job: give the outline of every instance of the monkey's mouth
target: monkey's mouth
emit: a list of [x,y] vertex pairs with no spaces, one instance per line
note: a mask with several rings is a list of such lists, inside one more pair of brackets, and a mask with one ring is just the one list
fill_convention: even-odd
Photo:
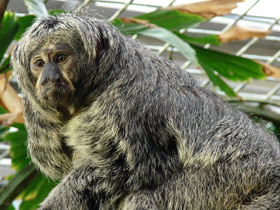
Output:
[[61,84],[59,85],[48,85],[45,87],[41,87],[40,90],[40,98],[44,101],[48,103],[50,105],[56,107],[63,107],[68,105],[72,100],[73,94],[73,90],[69,85],[65,84]]

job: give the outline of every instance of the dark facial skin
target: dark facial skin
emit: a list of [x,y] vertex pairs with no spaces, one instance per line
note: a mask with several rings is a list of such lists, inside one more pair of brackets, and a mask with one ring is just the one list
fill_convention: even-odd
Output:
[[44,46],[40,50],[35,52],[32,57],[30,63],[30,68],[32,73],[37,80],[36,87],[39,98],[50,105],[59,110],[69,107],[74,93],[74,88],[72,84],[71,79],[68,75],[74,65],[75,60],[75,54],[73,49],[69,45],[60,43],[55,45],[49,44]]

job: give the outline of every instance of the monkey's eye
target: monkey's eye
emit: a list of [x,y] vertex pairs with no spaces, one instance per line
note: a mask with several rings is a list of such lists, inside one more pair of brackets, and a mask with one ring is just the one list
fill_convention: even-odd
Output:
[[44,67],[44,63],[45,64],[43,60],[41,59],[39,59],[35,61],[35,65],[37,68],[41,68]]
[[56,58],[56,63],[64,63],[67,59],[67,55],[65,54],[59,54]]

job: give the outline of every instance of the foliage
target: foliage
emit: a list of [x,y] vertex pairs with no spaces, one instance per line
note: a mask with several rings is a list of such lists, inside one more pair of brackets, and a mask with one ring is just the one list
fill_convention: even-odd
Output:
[[2,141],[9,141],[11,146],[12,168],[16,169],[17,173],[10,177],[9,183],[3,190],[4,193],[0,193],[0,209],[4,209],[8,207],[6,204],[13,200],[17,197],[21,199],[22,201],[20,209],[24,210],[35,209],[37,208],[39,203],[42,202],[49,192],[56,184],[49,180],[40,173],[36,171],[30,159],[27,154],[26,143],[27,137],[27,133],[24,125],[20,124],[13,124],[12,127],[18,130],[14,132],[7,132],[9,127],[0,127],[1,135],[2,133]]

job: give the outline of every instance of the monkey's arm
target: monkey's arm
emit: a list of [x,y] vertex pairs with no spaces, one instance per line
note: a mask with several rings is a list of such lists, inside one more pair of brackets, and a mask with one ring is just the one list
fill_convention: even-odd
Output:
[[158,210],[157,206],[151,193],[146,190],[140,190],[134,193],[129,193],[122,189],[117,189],[121,183],[119,182],[112,183],[111,180],[101,179],[100,178],[96,179],[94,175],[96,173],[96,169],[89,162],[88,164],[86,159],[80,167],[75,167],[50,193],[40,206],[39,210],[55,210],[59,209],[64,210],[78,209],[81,210],[104,209],[121,209],[125,210],[142,209]]
[[95,181],[92,175],[94,172],[94,168],[88,164],[84,163],[84,165],[76,168],[72,169],[70,173],[62,179],[62,181],[53,189],[45,200],[41,204],[39,209],[42,210],[59,210],[57,209],[63,210],[78,209],[83,210],[94,209],[98,209],[98,204],[93,196],[93,189],[95,189]]

